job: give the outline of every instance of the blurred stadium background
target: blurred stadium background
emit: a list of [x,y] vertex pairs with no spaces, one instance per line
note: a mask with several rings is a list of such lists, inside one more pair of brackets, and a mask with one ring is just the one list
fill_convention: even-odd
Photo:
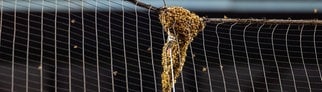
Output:
[[[132,92],[140,91],[149,92],[161,92],[161,81],[160,77],[161,71],[161,51],[164,41],[164,36],[156,12],[150,14],[148,10],[135,6],[128,2],[120,0],[75,0],[44,0],[30,0],[0,0],[1,13],[0,52],[0,92],[9,92],[13,90],[16,92],[24,92],[27,90],[31,92],[79,92],[83,91],[94,92],[102,91],[103,92],[123,92],[127,91]],[[181,6],[190,10],[201,16],[213,18],[222,18],[226,16],[230,18],[291,19],[321,19],[322,9],[322,0],[166,0],[167,6]],[[217,39],[214,32],[216,24],[210,24],[210,27],[206,28],[205,33],[198,36],[192,44],[193,53],[189,50],[186,64],[183,70],[183,76],[176,85],[177,92],[194,92],[198,91],[203,92],[210,92],[208,74],[204,69],[209,61],[209,70],[211,77],[212,86],[211,87],[214,92],[223,92],[225,91],[220,70],[217,52]],[[294,25],[295,33],[289,33],[294,35],[295,42],[289,42],[292,50],[290,58],[292,58],[294,73],[298,87],[294,89],[289,64],[280,63],[283,85],[283,91],[288,92],[293,92],[297,89],[300,92],[321,92],[322,80],[317,67],[322,67],[321,62],[322,48],[322,29],[320,24],[316,34],[316,48],[312,48],[312,38],[314,25],[306,29],[308,37],[307,42],[308,49],[301,50],[299,47],[299,32],[304,30],[297,30],[301,25]],[[224,63],[224,71],[227,83],[228,92],[239,91],[234,73],[234,66],[231,59],[231,52],[225,56],[225,48],[220,48],[222,52],[222,57]],[[268,54],[264,61],[267,61],[265,68],[269,87],[269,92],[281,92],[280,87],[273,57],[268,57],[273,54],[269,52],[262,52]],[[247,68],[246,61],[242,59],[235,59],[240,61],[237,65],[241,88],[241,92],[252,92],[252,87],[249,77]],[[254,61],[252,67],[256,92],[263,92],[267,91],[265,87],[261,64],[255,60],[259,56],[254,56]],[[163,0],[139,0],[158,7],[163,7]],[[308,52],[304,56],[307,65],[306,67],[308,71],[305,73],[299,52]],[[228,31],[221,33],[223,39],[227,37],[230,24],[221,25],[222,30],[228,30]],[[205,62],[205,58],[202,41],[206,41],[207,54],[208,62]],[[285,32],[278,33],[274,39],[284,39]],[[308,72],[311,83],[311,89],[309,89],[306,80],[306,73]],[[246,25],[241,25],[234,28],[241,31]],[[221,40],[223,44],[230,44],[230,40]],[[258,54],[257,50],[249,51],[255,55]],[[271,45],[270,40],[261,43]],[[270,35],[263,35],[264,38],[270,39]],[[234,57],[245,57],[243,53]],[[263,46],[266,48],[271,50],[273,48]],[[317,58],[311,59],[317,54]],[[114,83],[112,83],[112,75],[114,79]],[[318,50],[315,54],[313,49]],[[279,47],[284,48],[285,44]],[[238,36],[236,36],[235,40],[238,40]],[[201,37],[205,34],[205,38]],[[228,45],[227,49],[231,49]],[[259,27],[254,26],[255,29]]]

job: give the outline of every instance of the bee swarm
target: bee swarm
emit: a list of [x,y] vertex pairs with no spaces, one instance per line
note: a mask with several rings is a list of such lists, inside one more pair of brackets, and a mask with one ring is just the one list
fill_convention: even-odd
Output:
[[[184,65],[186,54],[186,52],[190,43],[192,42],[194,37],[196,37],[198,33],[204,29],[205,25],[205,23],[202,18],[186,9],[185,9],[181,7],[174,6],[172,7],[166,7],[162,10],[160,11],[159,18],[164,30],[168,35],[168,38],[166,43],[164,44],[162,52],[162,61],[163,71],[161,75],[162,79],[162,91],[165,92],[171,92],[172,87],[176,80],[179,76],[181,72]],[[173,68],[173,74],[174,78],[172,78],[172,70]],[[171,66],[171,60],[172,62],[172,68]],[[173,79],[174,81],[171,80]]]

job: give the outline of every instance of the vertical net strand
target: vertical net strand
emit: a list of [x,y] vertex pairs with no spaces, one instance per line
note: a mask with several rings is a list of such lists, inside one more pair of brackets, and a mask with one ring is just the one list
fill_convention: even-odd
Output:
[[231,34],[233,26],[234,26],[238,23],[237,22],[233,24],[230,26],[229,32],[229,36],[231,48],[232,57],[234,65],[234,67],[235,75],[238,87],[238,91],[241,92],[240,80],[238,74],[238,72],[236,64],[235,55],[234,51],[234,47],[232,39],[232,32]]
[[218,58],[220,65],[219,67],[221,72],[222,78],[224,89],[225,92],[229,91],[227,90],[227,86],[226,81],[225,78],[226,80],[225,75],[223,69],[222,61],[220,51],[220,46],[221,42],[220,44],[220,38],[218,33],[218,29],[219,25],[223,24],[224,23],[219,23],[216,25],[215,32],[217,39],[217,48]]
[[110,58],[111,66],[110,67],[111,71],[110,69],[111,75],[111,82],[112,86],[111,84],[112,90],[114,92],[115,92],[114,76],[114,71],[113,64],[114,66],[113,59],[113,52],[112,41],[112,37],[111,30],[112,32],[111,25],[111,0],[109,0],[109,8],[108,6],[109,10],[108,19],[109,35],[109,43],[110,47],[109,45],[110,49],[109,47],[110,51]]
[[96,68],[97,76],[96,74],[97,78],[97,86],[98,92],[101,92],[101,87],[100,72],[100,63],[99,60],[100,62],[99,57],[99,45],[98,47],[99,43],[98,38],[99,38],[98,33],[98,27],[97,16],[98,18],[97,14],[97,10],[98,0],[95,0],[95,30],[96,44]]
[[255,92],[255,90],[253,78],[251,68],[250,61],[250,57],[249,59],[248,53],[246,41],[246,32],[247,28],[252,24],[251,22],[247,25],[246,25],[243,31],[243,39],[245,50],[247,61],[248,69],[250,77],[252,89],[253,92]]
[[152,26],[151,19],[151,6],[148,10],[148,16],[149,20],[148,18],[149,22],[149,30],[150,44],[150,53],[151,57],[152,69],[153,73],[154,87],[155,92],[157,92],[158,91],[157,86],[156,77],[157,79],[155,72],[156,74],[154,61],[153,48],[153,41],[152,32],[152,28],[151,24]]
[[86,90],[86,69],[85,54],[85,31],[84,26],[85,28],[84,19],[84,0],[82,0],[81,3],[81,20],[82,24],[81,22],[82,26],[82,65],[83,77],[82,75],[83,79],[83,91],[86,92],[87,88]]
[[139,44],[139,31],[138,27],[139,29],[138,21],[139,23],[138,17],[137,2],[134,9],[135,9],[135,18],[136,24],[135,22],[136,28],[135,26],[136,30],[135,28],[136,32],[136,39],[137,53],[137,57],[139,70],[139,74],[140,78],[139,76],[140,84],[140,91],[143,92],[143,86],[142,79],[142,75],[141,62],[140,57],[140,53],[139,49],[140,51]]
[[[29,92],[29,49],[30,35],[30,27],[29,29],[30,25],[30,21],[28,21],[27,27],[28,25],[27,32],[27,47],[26,54],[27,52],[26,56],[27,60],[26,58],[26,92]],[[30,8],[31,0],[29,0],[28,7],[28,20],[30,20]]]
[[322,83],[322,73],[321,75],[322,72],[321,71],[319,62],[318,57],[317,49],[316,42],[317,44],[316,40],[316,36],[317,32],[316,34],[317,30],[317,25],[315,25],[314,32],[313,40],[314,44],[314,48],[315,58],[317,65],[318,70],[320,79]]
[[288,40],[289,31],[291,26],[291,24],[289,24],[287,29],[286,32],[285,40],[287,41],[285,41],[286,47],[286,51],[288,59],[288,61],[291,71],[293,84],[295,92],[297,92],[296,80],[295,79],[294,72],[292,64],[289,53]]
[[203,38],[202,42],[204,55],[205,59],[207,72],[209,85],[210,88],[209,89],[210,92],[213,92],[212,83],[211,75],[210,72],[208,59],[207,54],[205,40],[205,34],[203,30],[202,32],[202,40]]
[[260,41],[259,37],[260,39],[259,35],[260,37],[260,32],[265,24],[262,24],[257,31],[257,45],[259,50],[259,54],[262,66],[263,73],[264,77],[265,86],[266,90],[266,92],[269,92],[268,84],[267,79],[266,73],[264,60],[263,59],[262,53],[261,49],[262,50],[260,45]]
[[197,78],[198,79],[196,68],[195,61],[194,59],[195,55],[193,52],[191,44],[189,44],[191,57],[192,59],[193,69],[194,75],[194,79],[196,90],[196,92],[199,92],[198,82]]
[[305,62],[303,54],[304,53],[303,50],[302,37],[303,39],[303,30],[305,25],[303,23],[302,26],[300,30],[300,41],[301,55],[302,62],[305,73],[307,84],[308,84],[309,92],[313,92],[312,91],[311,85],[308,73]]
[[15,50],[16,36],[16,30],[17,32],[16,28],[17,24],[16,26],[16,20],[17,20],[16,16],[17,12],[16,10],[17,4],[16,6],[17,0],[15,0],[14,9],[14,28],[13,32],[14,30],[13,35],[13,39],[12,43],[13,41],[12,46],[12,69],[11,74],[12,72],[11,77],[11,92],[14,92],[15,89],[14,88],[15,82],[14,84],[15,80]]
[[278,77],[279,85],[280,87],[280,91],[283,92],[284,91],[283,88],[282,81],[280,73],[280,69],[278,64],[276,54],[275,55],[276,51],[275,53],[274,40],[274,34],[278,26],[278,24],[276,24],[273,29],[271,35],[272,48],[274,60],[276,66]]

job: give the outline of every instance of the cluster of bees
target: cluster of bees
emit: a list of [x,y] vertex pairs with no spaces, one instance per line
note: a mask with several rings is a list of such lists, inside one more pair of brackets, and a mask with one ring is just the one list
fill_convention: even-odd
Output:
[[166,43],[164,44],[162,52],[162,63],[163,71],[161,75],[162,79],[162,91],[165,92],[171,92],[172,88],[172,86],[176,83],[176,79],[177,79],[182,71],[185,61],[185,59],[187,55],[186,53],[189,45],[193,40],[193,38],[197,36],[197,34],[205,28],[205,23],[202,18],[186,9],[185,9],[181,7],[174,6],[172,7],[166,7],[161,10],[159,14],[159,19],[161,24],[162,24],[164,31],[168,34],[168,38]]

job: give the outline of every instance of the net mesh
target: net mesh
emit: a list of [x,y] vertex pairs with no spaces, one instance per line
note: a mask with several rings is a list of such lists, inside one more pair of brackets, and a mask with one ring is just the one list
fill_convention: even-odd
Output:
[[[93,2],[87,1],[69,1],[66,3],[59,3],[56,1],[44,1],[40,2],[32,1],[22,5],[17,0],[13,1],[5,1],[1,0],[0,45],[0,92],[27,91],[33,92],[44,91],[63,92],[67,91],[72,92],[91,91],[95,92],[130,91],[137,91],[158,92],[162,90],[161,85],[161,75],[162,71],[161,60],[162,47],[166,41],[167,36],[163,31],[158,19],[158,14],[149,10],[138,11],[139,7],[133,6],[128,6],[126,1],[103,1],[98,0]],[[253,23],[249,23],[207,23],[205,30],[200,32],[188,48],[186,60],[183,70],[174,87],[175,91],[194,92],[203,92],[216,91],[220,92],[235,91],[261,91],[267,91],[317,92],[321,91],[322,81],[321,73],[322,25],[286,24],[269,24]],[[40,11],[32,12],[33,5],[37,5],[41,7]],[[24,7],[26,11],[18,11],[17,7]],[[67,8],[67,11],[60,11],[61,6]],[[108,9],[108,11],[100,11],[103,9]],[[121,11],[111,11],[116,9]],[[48,9],[53,11],[44,11]],[[73,7],[78,6],[82,8]]]

